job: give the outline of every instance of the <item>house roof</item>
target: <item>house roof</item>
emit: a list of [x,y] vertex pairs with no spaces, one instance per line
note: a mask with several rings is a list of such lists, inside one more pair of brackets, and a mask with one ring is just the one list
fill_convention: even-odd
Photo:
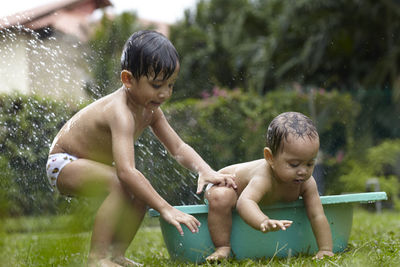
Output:
[[34,30],[50,27],[65,33],[77,36],[80,40],[86,40],[90,15],[97,9],[113,5],[109,0],[60,0],[54,2],[8,16],[0,18],[0,30],[2,29],[11,28],[19,25]]
[[138,18],[139,23],[144,26],[147,27],[152,26],[156,29],[155,30],[163,34],[168,37],[169,36],[169,32],[170,24],[168,23],[163,22],[159,21],[151,20],[140,18]]

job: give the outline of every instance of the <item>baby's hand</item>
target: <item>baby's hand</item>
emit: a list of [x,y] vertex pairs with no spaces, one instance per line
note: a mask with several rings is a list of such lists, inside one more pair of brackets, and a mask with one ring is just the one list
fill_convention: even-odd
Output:
[[326,256],[332,257],[335,254],[331,251],[327,251],[321,250],[313,257],[313,260],[318,259],[322,259]]
[[231,174],[225,174],[219,173],[215,171],[209,171],[211,172],[203,173],[199,173],[198,184],[197,190],[196,192],[197,194],[201,193],[203,189],[206,184],[211,183],[221,186],[231,187],[235,189],[237,188],[237,186],[235,182],[235,176]]
[[183,236],[183,232],[182,228],[180,224],[182,223],[185,224],[192,233],[195,233],[199,231],[198,227],[200,227],[200,222],[193,216],[180,211],[179,210],[172,207],[164,210],[160,212],[161,217],[166,221],[176,227],[181,235]]
[[264,232],[264,233],[273,231],[284,230],[291,226],[292,222],[293,221],[285,220],[281,220],[265,219],[260,225],[260,231]]

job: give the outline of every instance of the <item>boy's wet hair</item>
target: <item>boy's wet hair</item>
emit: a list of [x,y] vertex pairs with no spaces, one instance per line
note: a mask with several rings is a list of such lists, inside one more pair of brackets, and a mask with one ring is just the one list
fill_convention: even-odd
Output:
[[310,139],[319,138],[317,130],[312,120],[303,114],[296,112],[287,112],[279,115],[273,119],[268,128],[266,138],[266,146],[270,148],[273,155],[277,155],[277,153],[282,151],[284,145],[283,141],[287,141],[289,135],[290,135],[296,138],[306,138],[306,137]]
[[138,80],[141,76],[145,76],[155,78],[160,74],[162,74],[162,80],[167,80],[174,72],[179,62],[179,56],[173,44],[163,35],[155,31],[147,30],[144,30],[133,33],[126,42],[123,49],[121,57],[121,69],[130,71],[134,78]]

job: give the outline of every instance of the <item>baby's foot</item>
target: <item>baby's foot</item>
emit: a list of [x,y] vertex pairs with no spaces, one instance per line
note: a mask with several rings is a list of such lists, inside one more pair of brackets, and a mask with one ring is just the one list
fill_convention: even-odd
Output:
[[227,246],[222,246],[224,247],[220,247],[216,248],[215,252],[211,254],[211,255],[206,258],[206,260],[211,262],[215,261],[219,261],[225,259],[227,259],[230,255],[231,247]]
[[139,267],[144,265],[136,262],[123,256],[113,257],[112,261],[123,266],[128,267]]

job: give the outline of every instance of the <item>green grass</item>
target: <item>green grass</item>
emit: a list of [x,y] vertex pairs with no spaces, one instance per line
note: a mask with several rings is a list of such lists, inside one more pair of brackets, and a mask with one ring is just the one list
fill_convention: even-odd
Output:
[[[80,232],[75,217],[69,216],[10,219],[3,222],[0,233],[0,253],[1,257],[0,266],[85,266],[90,240],[90,231]],[[282,259],[274,258],[270,259],[237,261],[232,259],[223,262],[216,266],[400,266],[400,213],[386,212],[379,214],[371,213],[361,209],[356,209],[354,214],[353,225],[348,247],[345,252],[337,254],[333,257],[317,261],[312,260],[312,256],[304,255]],[[128,250],[127,256],[148,266],[197,266],[194,264],[187,264],[171,261],[162,239],[162,235],[156,219],[146,217],[145,221]],[[214,266],[206,263],[205,266]],[[82,223],[78,221],[78,225]]]

